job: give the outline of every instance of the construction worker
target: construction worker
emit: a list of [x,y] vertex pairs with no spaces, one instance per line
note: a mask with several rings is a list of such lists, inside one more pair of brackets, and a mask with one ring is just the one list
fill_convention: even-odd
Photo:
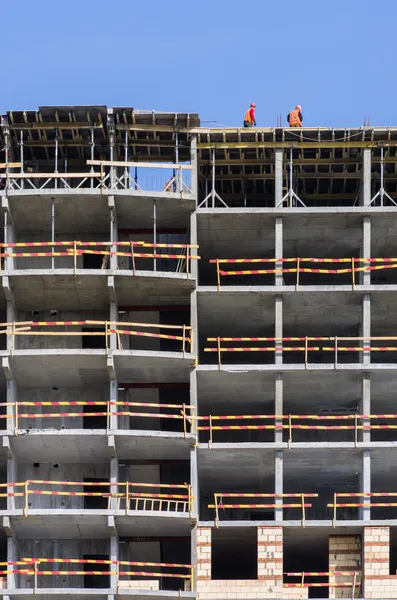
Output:
[[291,128],[302,127],[303,116],[302,115],[302,108],[300,105],[296,105],[295,109],[291,111],[288,115],[287,119]]
[[250,107],[245,114],[244,119],[244,127],[247,128],[256,126],[255,113],[256,104],[251,102]]

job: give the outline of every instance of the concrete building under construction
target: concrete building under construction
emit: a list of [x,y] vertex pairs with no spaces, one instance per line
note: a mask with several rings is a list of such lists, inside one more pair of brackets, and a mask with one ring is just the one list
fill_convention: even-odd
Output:
[[0,194],[4,225],[1,231],[0,425],[2,442],[0,452],[0,596],[17,600],[34,595],[43,600],[98,598],[237,600],[328,598],[397,599],[397,407],[395,397],[397,383],[397,127],[344,129],[201,129],[198,114],[160,113],[99,106],[68,106],[9,112],[0,119]]

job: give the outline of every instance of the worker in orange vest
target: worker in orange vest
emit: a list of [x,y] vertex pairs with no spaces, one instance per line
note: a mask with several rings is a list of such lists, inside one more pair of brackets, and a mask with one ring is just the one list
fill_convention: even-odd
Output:
[[296,105],[295,109],[291,111],[288,115],[287,119],[291,128],[302,127],[303,116],[302,115],[302,108],[300,105]]
[[250,107],[245,114],[244,119],[244,126],[245,128],[252,127],[256,126],[255,113],[256,104],[251,102]]

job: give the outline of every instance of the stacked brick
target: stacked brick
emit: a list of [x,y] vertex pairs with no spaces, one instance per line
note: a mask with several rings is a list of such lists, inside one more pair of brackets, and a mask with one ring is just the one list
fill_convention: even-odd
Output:
[[[362,548],[360,536],[329,536],[329,572],[353,571],[357,573],[356,576],[352,575],[329,575],[329,598],[343,598],[362,597],[361,591],[362,575]],[[345,583],[350,585],[344,587],[333,587],[337,584]],[[353,594],[353,587],[354,589],[354,597]]]
[[217,600],[222,597],[232,600],[251,599],[255,600],[268,599],[296,600],[300,598],[304,600],[308,598],[308,588],[289,588],[284,586],[283,581],[283,527],[257,527],[257,580],[211,580],[211,527],[197,527],[197,590],[200,600]]
[[364,594],[365,598],[375,598],[379,599],[392,598],[397,598],[397,575],[390,575],[390,531],[389,527],[364,527]]

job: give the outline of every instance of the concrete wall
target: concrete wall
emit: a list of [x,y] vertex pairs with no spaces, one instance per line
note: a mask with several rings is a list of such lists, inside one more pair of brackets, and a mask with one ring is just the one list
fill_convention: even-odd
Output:
[[[109,556],[109,540],[104,540],[19,540],[18,545],[18,560],[27,557],[66,558],[83,559],[85,554],[93,554]],[[79,588],[84,587],[84,575],[55,575],[53,576],[38,576],[38,583],[39,587],[70,588],[68,587]],[[54,563],[44,564],[40,565],[40,570],[52,571],[57,570],[78,571],[93,570],[93,565]],[[28,588],[33,588],[33,576],[21,575],[17,575],[17,587]]]
[[[61,464],[54,466],[58,463],[41,463],[36,467],[30,463],[22,463],[17,466],[17,481],[36,480],[82,482],[87,478],[95,479],[101,481],[108,481],[110,474],[110,465],[105,463],[97,464]],[[83,509],[85,505],[85,496],[66,496],[29,494],[29,508],[36,509]],[[65,492],[84,492],[84,486],[80,485],[66,486],[50,484],[30,484],[30,490]],[[25,498],[16,497],[15,502],[15,506],[20,509],[24,508]],[[93,492],[107,491],[106,488],[94,488]]]
[[[135,336],[131,335],[120,335],[121,342],[123,350],[134,349],[157,351],[160,351],[160,338]],[[127,322],[156,324],[160,323],[159,311],[129,311],[119,316],[119,321],[123,322]],[[157,328],[147,328],[138,326],[126,327],[127,330],[131,329],[149,333],[162,333],[169,334],[170,330],[167,329],[162,331]]]
[[[55,390],[51,388],[18,388],[17,401],[22,402],[94,402],[101,401],[105,402],[109,400],[109,385],[105,385],[101,387],[61,388]],[[25,429],[82,429],[84,416],[74,417],[66,417],[25,418],[19,418],[19,427]],[[25,406],[19,408],[19,414],[84,413],[84,406],[73,406]],[[89,407],[92,412],[106,412],[106,406]],[[89,422],[88,416],[86,421]]]

